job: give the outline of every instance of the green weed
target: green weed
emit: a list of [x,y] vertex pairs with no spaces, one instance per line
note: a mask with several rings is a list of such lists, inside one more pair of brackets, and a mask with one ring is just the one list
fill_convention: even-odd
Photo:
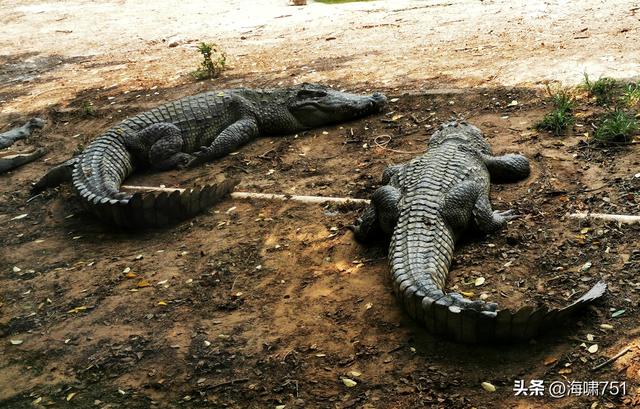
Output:
[[194,78],[198,80],[208,79],[217,77],[221,74],[225,67],[226,61],[226,53],[215,44],[202,42],[198,47],[198,50],[201,54],[203,58],[199,68],[191,73]]
[[609,77],[601,77],[595,81],[590,80],[587,73],[584,73],[584,82],[583,87],[590,95],[596,99],[596,104],[602,106],[610,104],[614,99],[616,90],[619,86],[619,82],[614,79]]
[[571,94],[566,90],[560,90],[552,92],[550,87],[547,84],[547,91],[550,96],[551,102],[554,106],[553,110],[545,115],[542,120],[535,125],[535,129],[552,132],[554,135],[558,136],[562,134],[576,122],[572,112],[575,106],[575,101]]
[[633,115],[621,110],[617,109],[606,115],[596,130],[593,137],[596,141],[607,143],[626,143],[631,141],[632,135],[640,129],[637,120]]

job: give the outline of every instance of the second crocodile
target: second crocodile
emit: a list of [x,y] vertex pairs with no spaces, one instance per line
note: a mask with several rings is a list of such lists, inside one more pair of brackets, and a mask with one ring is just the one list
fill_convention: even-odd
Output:
[[489,145],[478,128],[464,122],[449,122],[441,127],[430,139],[427,153],[405,164],[388,167],[383,174],[383,186],[374,192],[371,203],[353,229],[357,240],[364,241],[380,235],[391,236],[388,256],[394,290],[407,311],[414,319],[424,324],[428,331],[458,341],[469,343],[497,340],[506,341],[532,338],[542,330],[559,322],[573,311],[602,296],[607,286],[601,281],[574,303],[562,309],[554,309],[525,307],[515,312],[497,309],[497,304],[479,300],[473,301],[457,293],[445,293],[445,285],[452,260],[455,242],[473,225],[487,233],[495,232],[516,216],[510,211],[493,211],[489,199],[490,182],[513,182],[526,178],[530,172],[529,162],[524,156],[513,154],[494,156]]

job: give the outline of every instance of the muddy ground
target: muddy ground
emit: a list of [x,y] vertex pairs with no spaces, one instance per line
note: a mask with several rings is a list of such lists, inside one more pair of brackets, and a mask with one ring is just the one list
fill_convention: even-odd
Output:
[[[388,279],[384,245],[365,248],[355,243],[346,226],[356,218],[360,209],[290,203],[228,200],[190,221],[171,228],[144,232],[113,232],[80,209],[68,188],[50,191],[25,205],[29,184],[49,166],[41,162],[4,176],[2,191],[2,368],[0,380],[4,407],[30,407],[32,402],[74,407],[273,407],[282,404],[292,407],[584,407],[594,401],[611,408],[635,402],[640,353],[637,348],[605,370],[591,373],[590,368],[638,340],[638,227],[581,222],[565,217],[568,212],[584,210],[638,214],[638,145],[603,149],[589,144],[582,131],[589,132],[591,109],[583,110],[576,135],[560,139],[528,129],[546,110],[540,97],[527,89],[490,89],[451,95],[402,96],[378,117],[293,136],[259,139],[235,155],[195,170],[137,176],[132,184],[186,186],[213,181],[222,174],[243,178],[239,190],[249,191],[365,197],[375,189],[384,166],[414,156],[383,149],[375,144],[392,137],[387,149],[421,152],[431,129],[452,115],[461,115],[482,127],[497,151],[520,152],[532,158],[533,175],[522,184],[495,186],[492,196],[495,209],[511,208],[524,215],[499,234],[470,240],[458,250],[450,285],[509,307],[535,303],[566,304],[602,277],[610,284],[610,296],[569,323],[565,329],[520,346],[460,346],[430,336],[404,314],[394,299]],[[513,397],[512,387],[517,379],[628,381],[627,399],[608,396],[557,399]],[[50,127],[39,142],[58,148],[54,158],[72,150],[67,129],[86,134],[157,102],[125,110],[105,103],[88,119],[81,109],[49,112]],[[201,85],[188,85],[165,93],[174,97],[195,92]],[[359,385],[347,389],[339,377],[352,376]],[[479,384],[487,380],[499,389],[486,393]],[[472,282],[481,275],[487,281],[479,288]],[[595,354],[580,345],[599,345]],[[617,319],[611,313],[624,309]]]
[[[530,85],[542,79],[578,80],[585,65],[625,78],[637,75],[636,62],[622,63],[618,60],[638,52],[628,36],[637,33],[636,5],[622,1],[620,9],[608,10],[604,2],[580,2],[581,7],[567,8],[563,2],[534,3],[513,33],[501,24],[519,13],[496,2],[374,2],[335,7],[334,27],[307,24],[321,10],[316,3],[303,10],[279,5],[246,28],[234,26],[241,2],[233,1],[220,12],[230,24],[222,27],[195,12],[182,37],[162,42],[161,30],[183,20],[195,3],[188,2],[177,17],[140,19],[110,31],[100,26],[142,10],[156,18],[171,9],[120,2],[112,8],[87,2],[55,3],[19,1],[1,13],[12,42],[1,58],[2,131],[35,113],[49,122],[42,133],[16,145],[15,151],[37,144],[51,149],[46,158],[0,177],[0,407],[146,408],[150,407],[311,408],[515,407],[524,408],[632,407],[640,403],[639,300],[640,226],[572,220],[565,215],[579,210],[640,215],[639,145],[600,147],[589,142],[598,108],[582,96],[574,129],[564,138],[553,137],[530,128],[549,110],[543,90]],[[496,152],[519,152],[531,158],[533,174],[519,184],[494,186],[491,198],[496,209],[514,209],[522,216],[497,235],[470,238],[457,250],[449,286],[509,307],[538,304],[565,305],[602,278],[609,283],[609,296],[556,331],[521,345],[463,346],[430,336],[403,313],[392,294],[383,244],[367,247],[355,243],[347,227],[362,209],[293,203],[228,200],[188,222],[160,230],[128,232],[110,230],[82,210],[68,187],[52,190],[27,203],[29,186],[54,163],[61,162],[115,122],[165,101],[216,87],[277,85],[310,79],[361,92],[377,88],[398,99],[379,115],[351,123],[278,138],[261,138],[227,158],[193,170],[136,175],[130,183],[187,187],[229,176],[240,177],[242,191],[366,197],[376,189],[384,166],[405,161],[422,151],[432,130],[451,116],[464,117],[484,130]],[[626,381],[626,396],[514,397],[514,381]],[[192,47],[195,39],[210,38],[217,30],[227,43],[231,66],[219,80],[196,83],[185,74],[198,63]],[[513,41],[479,50],[483,36],[457,41],[474,24],[458,16],[464,10],[498,18],[477,20],[488,37],[492,26]],[[392,50],[383,70],[365,61],[367,53],[351,53],[349,43],[366,38],[361,47],[378,48],[375,57]],[[424,38],[412,36],[410,26],[433,29],[434,53],[418,53]],[[554,52],[537,48],[531,25],[540,25],[538,35],[554,39]],[[623,357],[595,372],[590,369],[627,347],[632,347]],[[286,44],[288,29],[301,36],[300,51]],[[553,31],[542,30],[551,20],[562,19]],[[602,28],[587,39],[583,26]],[[486,392],[480,382],[491,382],[498,390]],[[511,62],[519,57],[529,63],[516,69]],[[344,376],[358,383],[350,389],[341,381]],[[616,25],[597,19],[608,12]],[[284,62],[270,57],[285,49]],[[96,26],[108,41],[97,40]],[[484,285],[474,286],[477,277],[485,277]],[[395,46],[379,39],[395,37]],[[555,62],[566,61],[564,72]]]

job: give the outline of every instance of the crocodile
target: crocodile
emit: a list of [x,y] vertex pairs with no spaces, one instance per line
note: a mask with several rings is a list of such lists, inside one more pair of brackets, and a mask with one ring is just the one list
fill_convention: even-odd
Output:
[[[0,150],[11,146],[17,141],[29,137],[36,130],[42,129],[45,124],[45,120],[38,118],[33,118],[20,127],[14,128],[1,134],[0,135]],[[42,148],[38,148],[30,152],[12,154],[0,157],[0,174],[1,174],[10,170],[31,162],[41,157],[46,153],[46,149]]]
[[12,154],[5,156],[0,157],[0,174],[1,174],[10,170],[31,162],[43,156],[47,151],[43,148],[39,148],[29,152]]
[[81,154],[53,168],[33,186],[33,193],[69,180],[85,207],[105,222],[124,228],[143,227],[157,227],[189,218],[210,206],[232,190],[239,180],[227,179],[220,184],[156,195],[152,193],[128,193],[120,190],[122,182],[137,168],[150,168],[160,170],[189,168],[226,155],[261,135],[290,134],[318,127],[356,119],[380,111],[386,102],[386,96],[377,92],[367,96],[338,91],[324,85],[304,83],[288,88],[257,90],[241,88],[207,92],[173,101],[124,120],[91,142]]
[[9,147],[19,140],[24,139],[28,137],[36,130],[44,128],[45,123],[44,119],[39,118],[32,118],[26,123],[20,127],[14,128],[4,133],[0,134],[0,149],[3,149]]
[[426,153],[404,164],[387,167],[383,173],[383,185],[373,193],[370,204],[352,227],[356,241],[370,242],[377,237],[390,238],[388,256],[394,292],[409,315],[415,320],[423,324],[429,332],[458,342],[469,343],[496,341],[511,341],[529,339],[560,322],[575,310],[601,297],[606,292],[606,283],[599,282],[572,304],[560,309],[536,308],[525,306],[514,312],[507,309],[499,310],[496,303],[470,299],[456,292],[446,293],[446,281],[453,256],[456,241],[472,227],[486,234],[496,232],[517,216],[513,211],[493,211],[489,198],[490,182],[499,183],[516,182],[530,176],[529,160],[518,154],[494,155],[480,129],[463,121],[451,121],[442,125],[430,138]]

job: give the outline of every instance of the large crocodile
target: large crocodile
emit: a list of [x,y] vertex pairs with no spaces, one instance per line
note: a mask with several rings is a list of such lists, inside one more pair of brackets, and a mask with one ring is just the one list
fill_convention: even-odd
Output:
[[521,155],[509,154],[495,157],[479,129],[467,123],[452,121],[441,126],[430,139],[426,153],[405,164],[388,167],[383,174],[383,186],[375,190],[370,204],[353,228],[357,240],[366,241],[381,234],[391,238],[388,256],[394,290],[411,317],[425,325],[428,331],[462,342],[506,341],[533,337],[541,330],[557,323],[573,311],[603,295],[607,286],[600,282],[578,300],[563,309],[554,309],[525,307],[515,312],[497,309],[497,304],[479,300],[473,301],[457,293],[445,293],[445,285],[456,241],[472,224],[485,233],[495,232],[516,216],[510,211],[493,211],[489,198],[490,182],[513,182],[526,178],[530,172],[528,160]]
[[187,218],[205,209],[232,189],[238,181],[228,179],[221,184],[167,194],[130,194],[120,191],[121,184],[134,170],[134,166],[148,166],[159,170],[190,167],[227,155],[260,135],[289,134],[317,127],[355,119],[379,111],[386,102],[386,97],[380,93],[364,96],[338,91],[318,84],[302,84],[289,88],[267,90],[233,89],[204,93],[179,99],[124,120],[88,145],[80,155],[50,170],[34,187],[34,192],[70,180],[85,206],[103,220],[122,227],[159,226]]

